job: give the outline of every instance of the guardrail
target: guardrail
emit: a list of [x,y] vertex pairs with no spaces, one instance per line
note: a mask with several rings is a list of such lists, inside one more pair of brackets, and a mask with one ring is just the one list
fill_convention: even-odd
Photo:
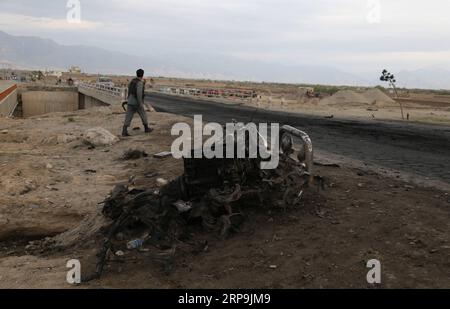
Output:
[[79,92],[92,96],[101,101],[105,101],[105,103],[112,104],[117,103],[121,103],[127,99],[128,93],[128,89],[119,87],[110,87],[105,85],[88,83],[82,82],[78,84],[78,88]]
[[2,101],[4,99],[15,90],[17,89],[17,85],[15,84],[14,84],[10,86],[4,90],[0,92],[0,101]]
[[11,117],[13,114],[18,104],[17,95],[13,98],[10,98],[10,94],[11,96],[18,88],[16,83],[5,88],[1,91],[0,92],[0,116],[2,116]]
[[258,97],[258,93],[252,90],[240,89],[225,89],[203,88],[187,88],[169,87],[165,87],[158,90],[162,93],[169,94],[181,95],[209,97],[222,98],[230,98],[244,100],[251,100]]

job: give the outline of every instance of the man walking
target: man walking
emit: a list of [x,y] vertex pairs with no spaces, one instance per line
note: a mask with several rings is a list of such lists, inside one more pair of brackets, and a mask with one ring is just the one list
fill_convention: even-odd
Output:
[[144,70],[140,69],[136,72],[137,77],[132,80],[129,85],[128,92],[128,97],[127,110],[124,124],[122,134],[125,137],[130,136],[128,132],[128,127],[130,126],[135,113],[137,112],[141,118],[146,133],[151,133],[153,130],[149,128],[148,123],[146,112],[144,108],[145,86],[143,78],[144,76]]

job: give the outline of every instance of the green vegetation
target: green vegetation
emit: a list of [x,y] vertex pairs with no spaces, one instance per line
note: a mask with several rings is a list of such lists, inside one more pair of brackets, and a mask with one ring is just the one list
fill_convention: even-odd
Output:
[[317,85],[316,85],[312,87],[314,87],[314,91],[317,93],[333,95],[341,89],[341,87],[335,86]]
[[432,94],[439,95],[446,95],[444,96],[450,95],[450,90],[435,90],[430,92],[434,93]]

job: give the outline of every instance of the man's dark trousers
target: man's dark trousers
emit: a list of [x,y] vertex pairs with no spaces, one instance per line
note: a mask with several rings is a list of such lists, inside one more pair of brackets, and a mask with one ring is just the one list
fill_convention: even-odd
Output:
[[127,109],[125,121],[124,125],[125,127],[129,127],[130,126],[135,113],[138,113],[141,119],[144,126],[144,127],[148,127],[148,121],[146,112],[143,106],[144,105],[127,105]]

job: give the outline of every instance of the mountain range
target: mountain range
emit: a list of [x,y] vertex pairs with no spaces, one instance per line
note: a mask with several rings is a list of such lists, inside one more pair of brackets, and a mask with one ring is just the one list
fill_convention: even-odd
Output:
[[[328,66],[300,65],[286,65],[260,61],[245,60],[222,54],[202,54],[173,52],[162,55],[136,56],[95,47],[77,45],[69,46],[59,44],[52,40],[28,36],[14,36],[0,31],[0,68],[65,70],[74,64],[80,67],[87,73],[114,74],[133,74],[138,67],[146,68],[148,75],[159,76],[212,79],[278,82],[361,86],[381,84],[375,79],[368,79]],[[427,88],[450,89],[450,71],[433,68],[413,71],[402,71],[396,74],[399,85],[411,88]]]

